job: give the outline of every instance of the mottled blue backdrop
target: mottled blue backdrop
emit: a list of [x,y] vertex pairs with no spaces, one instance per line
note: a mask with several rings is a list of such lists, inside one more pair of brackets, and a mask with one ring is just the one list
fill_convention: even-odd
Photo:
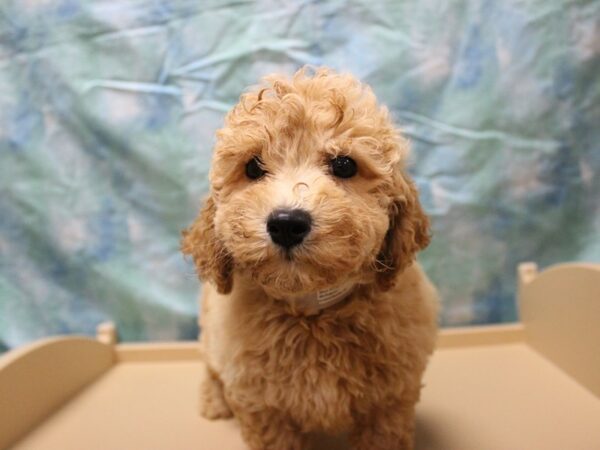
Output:
[[214,132],[243,89],[274,70],[291,73],[306,63],[350,71],[371,84],[413,142],[413,171],[434,226],[434,241],[420,259],[444,295],[443,323],[449,325],[515,320],[515,265],[529,259],[543,265],[569,260],[600,260],[600,226],[600,1],[451,1],[423,0],[372,2],[367,0],[283,1],[145,1],[5,0],[0,4],[0,347],[12,347],[43,336],[60,333],[92,333],[98,322],[115,319],[124,340],[194,338],[197,286],[192,266],[178,254],[179,231],[193,220],[204,192]]

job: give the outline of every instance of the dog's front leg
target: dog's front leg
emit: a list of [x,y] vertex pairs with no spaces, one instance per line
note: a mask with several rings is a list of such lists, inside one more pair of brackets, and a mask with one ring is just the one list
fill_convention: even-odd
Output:
[[217,419],[228,418],[232,417],[232,413],[225,399],[223,389],[223,385],[217,374],[205,366],[200,386],[199,412],[204,417],[211,420]]
[[414,409],[415,401],[398,400],[391,402],[384,406],[375,406],[363,414],[356,417],[355,425],[350,435],[353,450],[414,450],[414,432],[415,428]]
[[260,411],[247,412],[243,409],[234,408],[234,413],[240,424],[243,438],[252,450],[301,450],[305,449],[306,443],[306,437],[291,420],[280,411],[268,408]]

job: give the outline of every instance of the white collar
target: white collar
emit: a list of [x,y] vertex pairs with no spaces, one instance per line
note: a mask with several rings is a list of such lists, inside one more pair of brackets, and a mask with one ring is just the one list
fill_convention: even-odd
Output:
[[318,314],[321,310],[334,305],[340,302],[346,298],[354,287],[354,283],[347,283],[342,285],[325,289],[299,297],[293,298],[290,301],[295,309],[303,312],[307,315],[313,315]]

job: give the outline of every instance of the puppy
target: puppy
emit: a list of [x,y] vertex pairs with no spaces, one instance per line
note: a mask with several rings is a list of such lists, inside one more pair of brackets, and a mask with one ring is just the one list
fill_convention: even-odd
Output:
[[312,73],[303,68],[290,79],[275,75],[266,77],[261,88],[245,94],[226,117],[224,127],[218,131],[210,178],[210,193],[196,221],[183,233],[182,252],[193,257],[199,276],[203,281],[200,343],[207,369],[201,387],[201,415],[211,419],[236,416],[246,443],[254,450],[293,450],[305,448],[308,433],[316,431],[331,433],[347,432],[354,450],[413,449],[414,409],[420,393],[422,375],[436,338],[437,293],[415,260],[415,254],[429,243],[429,222],[420,205],[416,188],[406,172],[407,144],[391,122],[387,110],[378,105],[372,90],[352,77],[321,68]]

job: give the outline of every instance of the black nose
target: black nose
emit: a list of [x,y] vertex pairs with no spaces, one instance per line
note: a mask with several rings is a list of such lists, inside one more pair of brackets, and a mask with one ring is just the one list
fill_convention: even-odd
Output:
[[305,211],[300,209],[286,210],[281,209],[273,212],[269,217],[267,221],[267,229],[273,242],[286,249],[289,249],[301,243],[311,230],[311,216]]

